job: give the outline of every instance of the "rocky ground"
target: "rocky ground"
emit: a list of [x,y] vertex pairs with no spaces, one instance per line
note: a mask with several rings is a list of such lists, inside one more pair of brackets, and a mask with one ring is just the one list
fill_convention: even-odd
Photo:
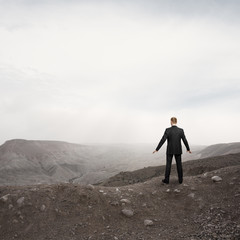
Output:
[[207,239],[240,239],[240,158],[239,163],[232,166],[223,167],[210,171],[204,171],[200,174],[193,176],[185,176],[183,185],[178,184],[176,176],[173,171],[170,185],[161,184],[162,176],[153,178],[140,183],[118,187],[69,184],[41,185],[10,187],[0,187],[0,240],[16,239],[29,240],[48,240],[52,239],[65,240],[82,240],[89,239],[104,240],[157,239],[172,240],[187,239],[192,240]]

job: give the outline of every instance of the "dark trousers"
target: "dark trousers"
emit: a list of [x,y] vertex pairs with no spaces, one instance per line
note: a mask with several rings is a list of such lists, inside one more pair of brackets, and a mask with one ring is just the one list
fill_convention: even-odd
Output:
[[[182,167],[181,154],[177,154],[173,155],[175,156],[176,163],[178,175],[179,182],[182,182],[183,180],[183,174]],[[173,154],[167,154],[166,159],[166,164],[165,175],[165,179],[168,183],[169,181],[169,180],[171,169]]]

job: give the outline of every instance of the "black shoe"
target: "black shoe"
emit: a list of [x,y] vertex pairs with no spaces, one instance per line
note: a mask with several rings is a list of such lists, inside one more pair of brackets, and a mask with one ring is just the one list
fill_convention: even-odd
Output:
[[168,183],[170,182],[165,179],[163,179],[162,182],[166,184],[170,184]]
[[182,184],[183,180],[179,180],[179,184]]

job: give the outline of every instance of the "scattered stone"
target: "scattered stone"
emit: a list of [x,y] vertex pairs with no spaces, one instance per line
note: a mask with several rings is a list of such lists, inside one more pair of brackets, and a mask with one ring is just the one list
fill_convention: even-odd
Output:
[[8,200],[8,196],[9,198],[10,194],[6,194],[8,195],[5,195],[2,197],[0,199],[2,202],[7,202]]
[[101,193],[105,192],[103,190],[99,190],[100,194]]
[[18,199],[17,202],[18,207],[21,207],[23,205],[24,201],[24,199],[26,198],[22,197]]
[[94,190],[96,188],[91,184],[89,184],[85,187],[90,190]]
[[166,192],[170,192],[172,190],[168,189],[167,188]]
[[120,192],[119,188],[116,188],[116,192]]
[[178,189],[174,189],[175,194],[176,193],[179,193],[181,191]]
[[144,203],[143,202],[142,207],[146,207],[147,205],[148,204]]
[[43,204],[40,209],[43,213],[44,210],[45,212],[46,206]]
[[15,219],[11,222],[16,223],[18,223],[18,221],[19,220]]
[[124,209],[121,211],[123,214],[124,215],[127,217],[132,217],[134,214],[133,210],[128,209]]
[[156,190],[152,192],[152,195],[154,195],[158,192]]
[[120,202],[123,203],[130,204],[132,202],[130,200],[126,199],[121,199]]
[[153,221],[151,220],[144,220],[144,225],[147,226],[152,226],[153,225]]
[[115,236],[114,235],[114,240],[118,240],[119,239]]
[[8,207],[10,211],[13,207],[13,206],[11,203]]
[[222,178],[218,176],[214,176],[211,178],[213,181],[214,182],[218,182],[222,181]]
[[195,197],[195,193],[192,193],[188,194],[188,197],[194,198]]
[[196,188],[195,187],[191,187],[190,190],[195,191],[196,191]]
[[205,172],[203,175],[204,179],[205,178],[208,176],[208,172]]
[[117,201],[112,201],[114,202],[109,203],[114,206],[118,206],[119,204],[119,202]]

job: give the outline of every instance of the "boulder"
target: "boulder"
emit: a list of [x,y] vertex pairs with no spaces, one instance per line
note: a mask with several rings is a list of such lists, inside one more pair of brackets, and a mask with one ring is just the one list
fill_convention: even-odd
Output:
[[144,219],[144,225],[147,226],[152,226],[153,225],[153,221],[151,220],[146,219],[145,221]]
[[26,198],[22,197],[18,199],[17,202],[18,207],[21,207],[23,205],[24,201],[24,199]]
[[5,202],[9,201],[8,200],[8,196],[9,198],[10,194],[8,194],[4,195],[4,196],[0,198],[0,201]]
[[133,210],[129,209],[124,209],[121,211],[123,214],[124,215],[127,217],[132,217],[134,214]]
[[85,187],[90,190],[94,190],[96,188],[91,184],[89,184]]
[[130,200],[126,199],[121,199],[120,202],[123,203],[130,204],[132,202]]
[[218,176],[214,176],[211,178],[213,181],[214,182],[218,182],[222,181],[222,178]]

